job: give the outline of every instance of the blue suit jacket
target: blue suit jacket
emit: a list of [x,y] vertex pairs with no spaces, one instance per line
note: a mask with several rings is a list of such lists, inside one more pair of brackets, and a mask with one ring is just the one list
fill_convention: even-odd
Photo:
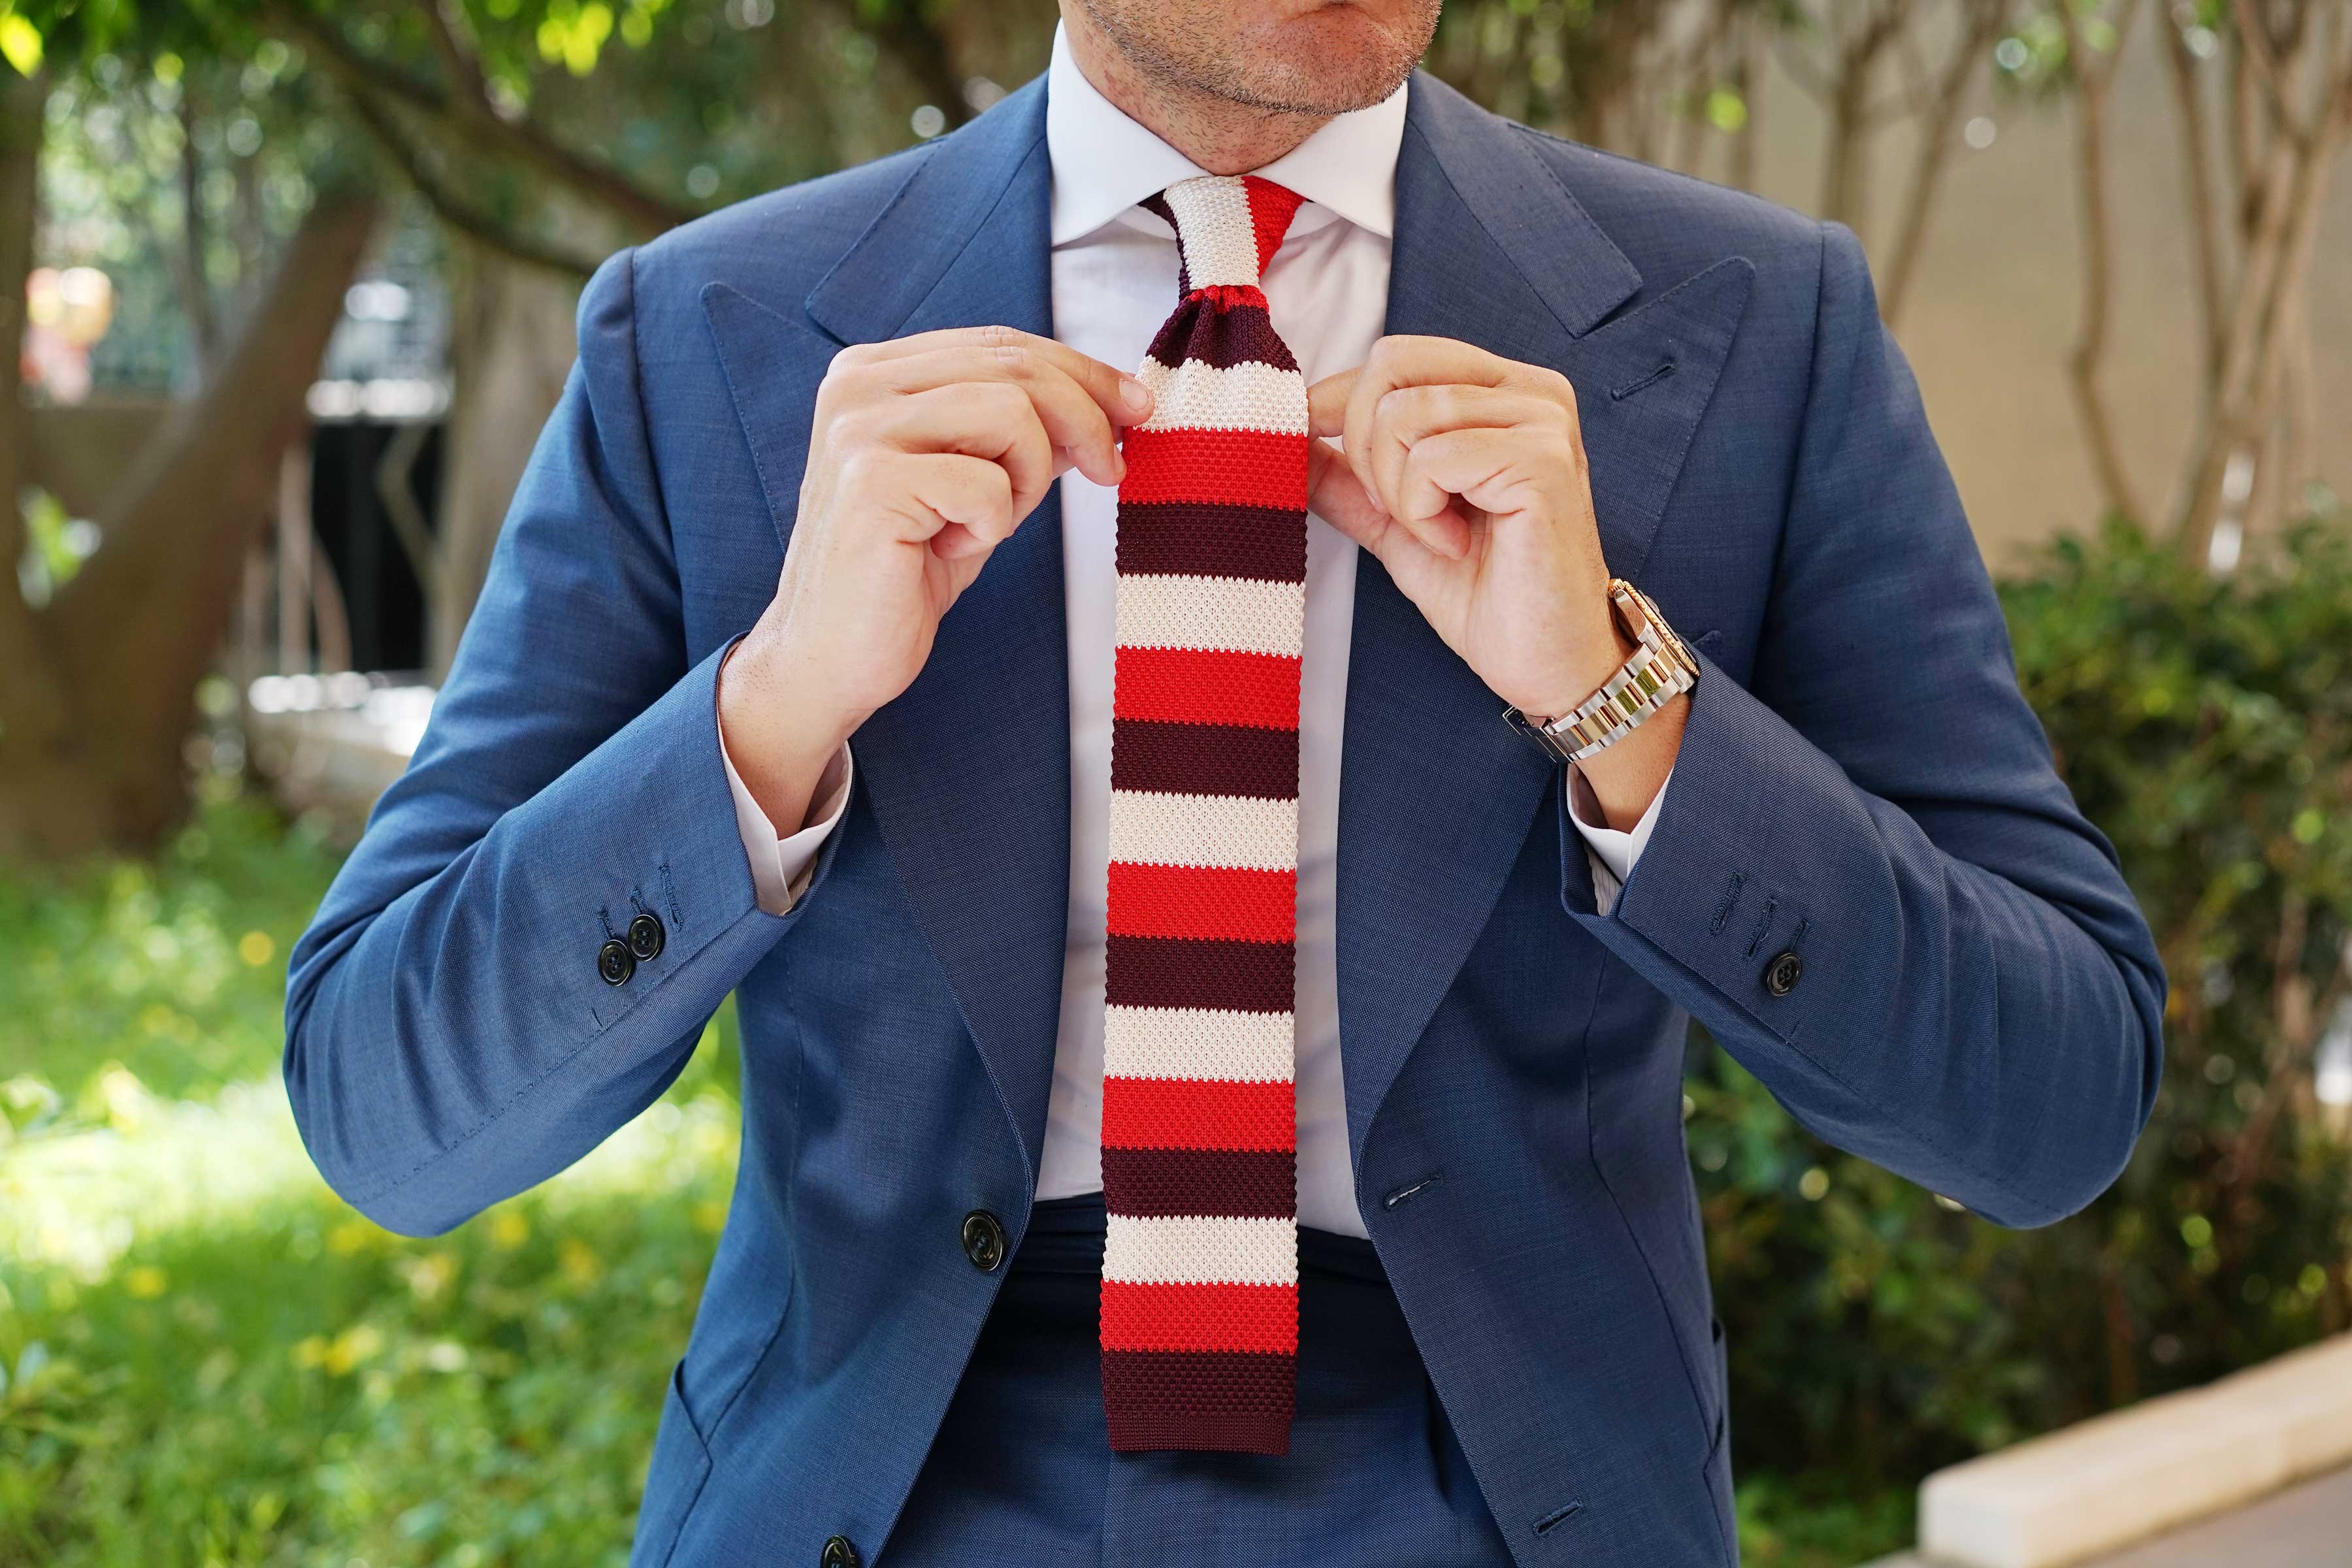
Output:
[[[1608,563],[1649,591],[1706,658],[1675,773],[1649,846],[1611,914],[1598,915],[1561,777],[1497,717],[1501,706],[1367,557],[1358,569],[1339,810],[1337,935],[1345,1085],[1359,1205],[1484,1494],[1522,1565],[1720,1565],[1735,1560],[1723,1363],[1678,1110],[1686,1016],[1696,1016],[1811,1129],[2008,1225],[2047,1223],[2087,1203],[2122,1167],[2158,1085],[2163,974],[2106,842],[2078,813],[2016,684],[2002,618],[1905,362],[1881,326],[1863,256],[1847,228],[1515,126],[1417,76],[1399,164],[1390,330],[1454,337],[1564,372],[1575,386]],[[877,1562],[1003,1274],[976,1270],[958,1240],[968,1210],[993,1210],[1018,1244],[1034,1196],[1055,1043],[1068,858],[1065,625],[1058,510],[1041,504],[945,618],[923,674],[856,735],[856,788],[793,913],[757,909],[714,728],[715,667],[768,602],[794,517],[816,386],[840,344],[991,321],[1051,332],[1042,80],[951,135],[890,158],[737,205],[606,262],[581,301],[579,362],[530,462],[432,725],[293,955],[285,1076],[306,1142],[335,1189],[394,1230],[436,1233],[565,1167],[660,1093],[727,993],[740,996],[745,1128],[739,1184],[691,1340],[667,1395],[634,1561],[809,1563],[835,1531]],[[599,980],[596,949],[641,906],[667,923],[667,947],[619,989]],[[1760,977],[1784,949],[1804,967],[1785,996]]]

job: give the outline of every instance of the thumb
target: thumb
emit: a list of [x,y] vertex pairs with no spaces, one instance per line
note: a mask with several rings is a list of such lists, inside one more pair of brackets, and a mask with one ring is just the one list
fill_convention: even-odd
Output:
[[1310,437],[1339,436],[1344,428],[1347,407],[1363,367],[1359,366],[1326,377],[1311,385],[1307,392]]
[[1391,536],[1401,537],[1391,518],[1379,508],[1339,449],[1320,438],[1310,437],[1308,448],[1308,491],[1310,509],[1354,542],[1380,556]]

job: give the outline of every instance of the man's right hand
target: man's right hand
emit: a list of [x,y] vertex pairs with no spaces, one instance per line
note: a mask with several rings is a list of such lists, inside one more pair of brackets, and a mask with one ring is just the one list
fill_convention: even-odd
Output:
[[787,835],[800,826],[824,765],[870,713],[905,690],[923,667],[941,616],[1064,470],[1074,466],[1097,483],[1117,485],[1125,471],[1118,435],[1150,416],[1153,398],[1141,382],[1055,342],[1006,327],[943,330],[841,351],[820,385],[799,508],[774,598],[721,671],[719,720],[730,758],[772,825]]

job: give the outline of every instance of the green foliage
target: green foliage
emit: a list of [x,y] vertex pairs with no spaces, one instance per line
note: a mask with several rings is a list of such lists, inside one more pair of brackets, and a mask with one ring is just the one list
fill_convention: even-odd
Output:
[[[667,1368],[683,1347],[737,1153],[731,1028],[723,1018],[668,1097],[572,1173],[434,1241],[394,1239],[331,1198],[309,1169],[275,1082],[284,954],[333,868],[329,849],[249,801],[212,803],[157,864],[97,866],[59,887],[0,882],[0,1562],[75,1564],[620,1563]],[[1803,1134],[1748,1075],[1711,1050],[1691,1076],[1688,1136],[1706,1213],[1718,1308],[1729,1328],[1743,1559],[1759,1568],[1844,1568],[1907,1539],[1915,1481],[1933,1467],[2147,1394],[2198,1383],[2346,1325],[2352,1243],[2352,1162],[2311,1103],[2309,1047],[2332,1004],[2352,900],[2352,554],[2341,535],[2306,530],[2276,562],[2217,584],[2126,532],[2063,548],[2005,592],[2022,680],[2086,809],[2112,833],[2176,975],[2167,1081],[2153,1127],[2118,1187],[2076,1218],[2036,1233],[2004,1232]]]
[[2083,807],[2111,834],[2173,975],[2166,1079],[2151,1126],[2118,1184],[2079,1216],[2036,1233],[2006,1232],[1952,1210],[1927,1193],[1810,1138],[1729,1058],[1710,1052],[1692,1079],[1688,1138],[1701,1182],[1718,1300],[1731,1344],[1735,1443],[1743,1463],[1906,1486],[1934,1467],[2153,1393],[2198,1384],[2347,1326],[2352,1305],[2352,1153],[2312,1100],[2312,1047],[2342,995],[2352,900],[2352,551],[2341,531],[2301,530],[2275,560],[2215,581],[2126,530],[2058,547],[2037,572],[2004,588],[2021,679]]
[[92,866],[61,887],[0,880],[0,942],[19,957],[0,980],[0,1101],[15,1121],[0,1123],[0,1563],[94,1564],[621,1563],[668,1367],[680,1352],[725,1207],[738,1146],[731,1020],[723,1017],[666,1099],[566,1176],[433,1241],[394,1238],[331,1198],[309,1167],[275,1080],[285,955],[335,865],[318,839],[247,800],[207,807],[158,863]]
[[[43,1118],[68,1116],[81,1123],[102,1121],[109,1068],[122,1068],[152,1090],[175,1099],[205,1094],[268,1069],[280,1046],[286,956],[331,876],[336,860],[319,836],[304,828],[289,833],[280,816],[255,800],[236,799],[215,805],[184,828],[153,865],[126,860],[90,865],[67,877],[0,875],[0,942],[16,958],[0,979],[0,1073],[39,1081]],[[24,1131],[33,1131],[30,1110],[18,1110]]]

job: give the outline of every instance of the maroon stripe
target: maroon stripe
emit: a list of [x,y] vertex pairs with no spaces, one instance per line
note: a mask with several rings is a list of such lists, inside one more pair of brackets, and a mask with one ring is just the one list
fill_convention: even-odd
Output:
[[1297,1357],[1253,1352],[1106,1351],[1100,1352],[1111,1448],[1124,1451],[1163,1448],[1211,1449],[1273,1455],[1286,1455],[1295,1401]]
[[1181,1149],[1133,1149],[1105,1145],[1101,1151],[1103,1184],[1108,1211],[1129,1215],[1195,1215],[1287,1218],[1296,1216],[1295,1152]]
[[1278,370],[1297,371],[1299,367],[1289,348],[1273,328],[1265,307],[1257,305],[1220,306],[1211,296],[1187,297],[1164,324],[1148,350],[1150,357],[1171,368],[1189,360],[1224,368],[1242,363],[1263,363]]
[[1178,291],[1180,300],[1190,293],[1189,269],[1184,258],[1183,238],[1171,206],[1161,193],[1142,198],[1139,205],[1160,217],[1175,234],[1179,250],[1180,264]]
[[1119,790],[1293,800],[1298,794],[1298,732],[1235,725],[1164,722],[1119,719],[1113,725],[1112,785]]
[[1146,1007],[1197,1007],[1260,1012],[1288,1012],[1295,1006],[1295,947],[1291,943],[1113,935],[1107,939],[1107,1004],[1114,1005]]
[[1307,533],[1304,513],[1286,509],[1210,502],[1174,501],[1148,503],[1122,502],[1117,510],[1117,570],[1121,575],[1184,574],[1303,584],[1306,575]]

